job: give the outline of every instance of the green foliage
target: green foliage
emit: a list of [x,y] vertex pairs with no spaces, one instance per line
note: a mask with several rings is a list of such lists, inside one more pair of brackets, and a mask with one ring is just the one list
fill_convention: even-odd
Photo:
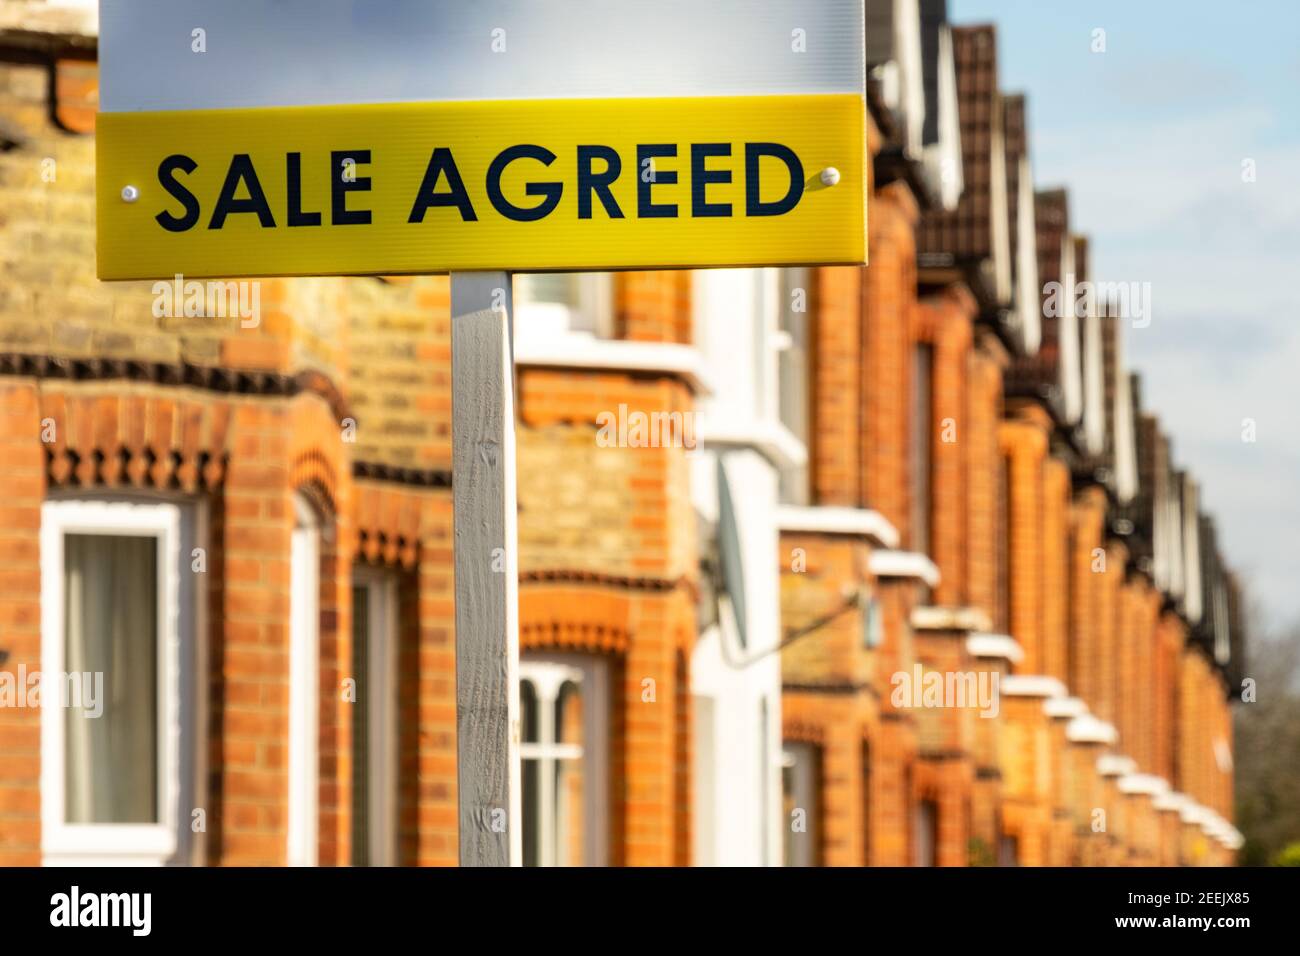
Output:
[[1300,837],[1300,625],[1272,636],[1255,637],[1264,628],[1251,627],[1251,653],[1246,674],[1257,681],[1257,698],[1251,702],[1239,701],[1235,707],[1235,823],[1247,840],[1238,857],[1241,865],[1256,866],[1275,864],[1284,858],[1294,860]]
[[1282,849],[1275,854],[1271,862],[1273,866],[1290,867],[1300,867],[1300,842],[1293,842]]
[[968,843],[968,865],[972,867],[991,867],[996,865],[996,860],[992,851],[986,842],[978,838],[971,838]]

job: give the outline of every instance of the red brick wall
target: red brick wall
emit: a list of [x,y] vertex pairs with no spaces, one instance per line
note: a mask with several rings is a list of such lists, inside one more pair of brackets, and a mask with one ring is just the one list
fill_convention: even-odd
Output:
[[[975,390],[971,383],[974,301],[964,287],[954,286],[922,302],[917,309],[916,338],[933,347],[932,380],[933,384],[932,499],[930,555],[940,570],[941,580],[933,595],[933,604],[956,606],[968,602],[967,559],[972,544],[968,536],[971,492],[969,478],[976,460],[972,453],[971,416],[977,409],[970,395]],[[986,405],[978,409],[981,415],[989,414]]]
[[967,423],[964,438],[967,447],[968,547],[966,554],[968,602],[994,618],[998,607],[999,581],[997,563],[998,538],[1004,532],[998,522],[1000,487],[998,476],[1000,452],[998,426],[1002,413],[1002,379],[1000,359],[1001,347],[985,335],[981,335],[978,348],[971,355]]
[[[41,428],[37,395],[29,382],[1,382],[0,395],[0,493],[0,597],[0,646],[9,654],[4,666],[13,674],[23,667],[29,672],[40,670],[40,574],[39,531],[45,486],[44,452],[39,439]],[[40,861],[40,709],[8,706],[0,710],[0,810],[0,866],[37,865]]]
[[615,275],[616,335],[620,338],[637,341],[689,343],[692,339],[691,325],[690,272],[628,272]]
[[863,427],[859,430],[862,498],[866,505],[882,513],[899,531],[905,546],[910,542],[910,496],[908,463],[912,352],[914,340],[913,312],[916,307],[915,237],[916,211],[915,202],[902,184],[895,183],[874,194],[869,226],[870,264],[864,272],[863,299],[864,400]]
[[400,641],[398,675],[398,860],[404,865],[455,865],[457,858],[455,679],[451,493],[449,489],[417,490],[374,481],[356,482],[357,561],[399,574]]
[[1105,494],[1100,488],[1090,487],[1077,495],[1071,509],[1070,632],[1070,688],[1096,713],[1102,702],[1103,663],[1101,652],[1101,637],[1100,576],[1093,569],[1097,561],[1095,550],[1101,547],[1105,504]]
[[[6,543],[5,563],[38,574],[39,505],[45,483],[88,492],[173,490],[208,500],[210,510],[208,585],[211,627],[209,677],[211,792],[203,799],[210,827],[206,844],[211,863],[275,863],[283,861],[287,754],[288,540],[293,520],[292,489],[310,486],[333,517],[334,545],[323,552],[321,605],[321,862],[337,862],[348,857],[347,830],[340,817],[349,790],[350,713],[339,704],[339,682],[348,665],[350,614],[350,475],[339,469],[341,446],[333,413],[319,397],[305,395],[289,401],[226,400],[190,391],[176,397],[161,388],[124,394],[111,382],[66,385],[51,383],[7,387],[11,416],[30,416],[29,426],[13,428],[7,473],[17,502],[29,501],[27,518],[6,523],[24,536]],[[36,853],[37,817],[31,818],[23,853]],[[52,423],[56,440],[43,447],[39,437],[42,419]],[[30,787],[36,776],[11,778]],[[16,648],[37,660],[34,646]],[[14,633],[22,634],[22,619],[15,616]]]
[[[936,861],[939,866],[965,866],[969,863],[972,832],[971,808],[975,775],[976,724],[989,718],[980,718],[978,706],[960,706],[914,710],[920,760],[917,767],[918,798],[935,802],[937,809]],[[941,675],[978,672],[966,649],[966,631],[932,631],[916,633],[916,654],[925,672],[936,672]]]
[[[685,384],[673,378],[610,372],[525,368],[520,371],[518,452],[522,646],[526,649],[582,651],[607,655],[612,666],[610,844],[613,863],[628,865],[671,865],[689,862],[691,843],[691,728],[689,654],[695,640],[696,532],[687,479],[687,448],[605,448],[597,444],[597,417],[624,404],[632,411],[692,413],[694,399]],[[619,285],[618,306],[627,335],[672,342],[690,308],[679,279],[673,272],[625,275]],[[653,681],[653,699],[646,699],[647,681]]]
[[[1105,546],[1105,571],[1097,574],[1099,587],[1096,609],[1098,625],[1097,630],[1098,658],[1100,665],[1097,687],[1097,700],[1094,712],[1102,719],[1115,724],[1118,729],[1121,721],[1120,695],[1121,679],[1121,630],[1124,614],[1121,598],[1121,589],[1126,571],[1127,551],[1122,544],[1109,540]],[[1121,738],[1121,747],[1127,747],[1127,738]]]
[[1180,662],[1186,637],[1184,624],[1173,613],[1167,612],[1161,614],[1157,627],[1154,693],[1156,712],[1154,739],[1154,770],[1173,784],[1177,781],[1177,761],[1175,753],[1175,739],[1180,691]]
[[862,359],[863,322],[861,312],[862,270],[855,268],[827,268],[817,270],[814,297],[812,401],[813,446],[810,450],[810,485],[815,503],[823,505],[859,506],[862,502],[863,459],[861,446],[864,382]]
[[1132,675],[1133,691],[1133,715],[1134,729],[1132,755],[1144,772],[1156,774],[1156,744],[1157,694],[1161,691],[1158,684],[1156,662],[1158,635],[1158,626],[1161,597],[1146,577],[1138,577],[1134,585],[1137,590],[1135,616],[1136,616],[1134,670]]
[[1044,426],[1039,420],[1004,421],[1000,429],[1001,449],[1007,460],[1009,496],[1008,562],[1011,579],[1009,615],[1010,632],[1023,648],[1025,658],[1015,666],[1018,673],[1041,674],[1045,663],[1044,618],[1044,463],[1047,447],[1047,439]]
[[879,722],[871,696],[786,691],[783,701],[785,739],[815,743],[821,751],[822,775],[819,810],[822,822],[819,861],[828,866],[907,865],[907,835],[912,801],[907,770],[914,756],[899,747],[907,738],[898,732],[897,721]]
[[1069,652],[1069,573],[1070,555],[1069,514],[1071,482],[1068,466],[1058,459],[1050,458],[1044,462],[1043,479],[1043,618],[1042,672],[1069,684],[1068,660]]
[[871,586],[866,569],[869,551],[865,544],[848,536],[785,533],[781,535],[780,554],[789,555],[799,549],[805,570],[795,571],[787,560],[781,567],[782,626],[788,631],[800,632],[818,622],[825,622],[813,633],[789,644],[782,652],[782,674],[786,684],[865,685],[875,680],[877,654],[863,647],[864,609],[846,605],[847,597],[857,588]]
[[[287,812],[289,547],[295,491],[308,493],[328,522],[321,563],[320,860],[327,865],[350,861],[351,719],[338,691],[351,666],[351,576],[354,562],[389,568],[400,580],[400,861],[425,865],[454,864],[457,855],[451,494],[441,473],[450,464],[449,299],[446,278],[262,280],[260,325],[245,330],[235,318],[155,318],[150,283],[99,284],[93,276],[93,126],[98,80],[94,63],[59,61],[52,96],[43,64],[0,60],[0,108],[22,142],[0,155],[0,235],[7,281],[0,289],[0,354],[27,356],[1,387],[0,625],[9,668],[39,667],[39,508],[49,488],[182,494],[208,505],[209,757],[207,858],[215,864],[283,863]],[[1027,652],[1018,670],[1057,675],[1124,733],[1120,749],[1227,815],[1232,777],[1218,768],[1214,743],[1231,735],[1222,685],[1200,653],[1186,649],[1186,627],[1144,579],[1127,577],[1125,547],[1105,538],[1106,494],[1095,487],[1071,496],[1067,467],[1048,453],[1049,420],[1037,406],[1002,407],[1003,350],[987,329],[973,330],[974,300],[957,285],[917,302],[916,201],[901,180],[877,189],[871,184],[870,267],[817,269],[814,286],[811,482],[815,503],[878,509],[915,548],[909,449],[913,346],[933,346],[932,553],[942,580],[932,596],[911,581],[872,581],[865,543],[806,534],[782,543],[806,548],[807,573],[781,572],[783,626],[810,622],[862,587],[880,603],[885,643],[864,649],[862,608],[852,609],[783,653],[786,735],[811,735],[823,749],[825,863],[909,864],[916,800],[938,803],[940,862],[963,865],[971,833],[995,839],[998,814],[1020,838],[1023,861],[1059,861],[1074,854],[1045,816],[1068,788],[1089,808],[1105,793],[1081,769],[1066,782],[1059,729],[1015,702],[1002,719],[970,725],[971,714],[895,711],[888,678],[920,657],[939,670],[992,665],[964,660],[956,636],[913,635],[909,617],[918,602],[999,608],[998,546],[1009,541],[1010,630]],[[643,411],[693,411],[690,388],[672,377],[527,368],[519,378],[521,624],[523,647],[602,654],[612,666],[610,839],[613,863],[684,864],[691,857],[691,726],[689,656],[695,637],[697,543],[684,449],[598,449],[594,418],[622,403]],[[0,863],[40,862],[38,713],[0,710]],[[691,342],[690,274],[642,271],[614,276],[616,332],[633,341]],[[1000,523],[1000,469],[1007,461],[1011,494],[1006,526]],[[1135,844],[1150,849],[1140,803],[1130,816]],[[1005,782],[990,774],[997,750],[1009,755]],[[40,443],[43,418],[58,425],[54,442]],[[341,436],[343,419],[355,419],[355,442]],[[1095,548],[1104,548],[1106,570],[1093,571]],[[76,361],[78,381],[60,377]],[[1087,842],[1078,856],[1100,859]]]
[[1040,866],[1048,863],[1052,798],[1050,769],[1047,764],[1050,744],[1051,726],[1043,711],[1041,697],[1003,697],[1001,701],[1002,737],[1002,761],[1005,832],[1016,838],[1020,866]]
[[875,698],[868,693],[874,677],[877,654],[863,647],[865,609],[845,603],[848,589],[869,586],[867,546],[851,537],[786,533],[781,536],[780,554],[787,555],[801,548],[805,569],[798,571],[787,561],[781,567],[781,601],[783,629],[801,633],[821,621],[823,625],[787,645],[782,652],[782,677],[787,689],[782,699],[784,738],[815,743],[821,748],[821,783],[818,857],[827,866],[864,866],[870,837],[866,815],[875,805],[867,789],[867,770],[862,761],[863,741],[871,741],[876,711]]
[[1153,760],[1151,738],[1154,713],[1152,706],[1152,646],[1155,634],[1158,599],[1146,578],[1135,574],[1122,587],[1120,593],[1121,616],[1120,643],[1117,653],[1119,666],[1118,689],[1118,725],[1126,754],[1136,760],[1143,772],[1152,772]]

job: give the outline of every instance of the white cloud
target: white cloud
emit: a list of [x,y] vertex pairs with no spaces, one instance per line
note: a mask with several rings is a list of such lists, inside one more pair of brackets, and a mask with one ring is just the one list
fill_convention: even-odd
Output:
[[[1043,182],[1066,182],[1070,188],[1072,228],[1090,234],[1094,279],[1151,281],[1153,322],[1148,329],[1126,329],[1127,359],[1144,377],[1143,399],[1174,439],[1176,459],[1202,481],[1205,506],[1214,513],[1229,562],[1246,573],[1251,587],[1272,613],[1300,616],[1300,553],[1294,536],[1300,532],[1300,323],[1296,323],[1295,283],[1300,274],[1300,146],[1266,145],[1276,126],[1270,111],[1254,108],[1138,125],[1085,115],[1036,139],[1036,164]],[[1242,419],[1256,420],[1257,442],[1241,442]],[[1241,159],[1255,160],[1256,182],[1242,182]]]

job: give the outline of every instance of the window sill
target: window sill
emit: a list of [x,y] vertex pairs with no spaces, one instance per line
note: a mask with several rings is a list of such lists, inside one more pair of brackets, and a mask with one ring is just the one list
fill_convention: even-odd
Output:
[[178,845],[176,834],[165,825],[133,824],[110,825],[47,825],[42,848],[43,866],[163,866],[176,861]]
[[985,633],[971,633],[967,639],[966,650],[975,658],[1002,659],[1014,664],[1023,660],[1024,655],[1023,648],[1014,638],[1008,635]]
[[894,526],[877,511],[845,507],[801,506],[786,505],[777,508],[777,523],[780,531],[860,536],[881,547],[891,548],[897,544],[899,535]]
[[1069,695],[1062,681],[1055,678],[1043,675],[1011,675],[1001,681],[1001,693],[1007,696],[1041,698],[1063,698]]
[[966,606],[918,606],[911,611],[910,624],[914,630],[925,631],[964,631],[975,637],[978,633],[987,631],[991,625],[988,615],[981,608]]
[[1170,785],[1162,778],[1153,774],[1135,773],[1123,775],[1119,780],[1118,785],[1121,792],[1125,794],[1156,797],[1168,791]]
[[1102,755],[1098,760],[1096,767],[1099,774],[1104,777],[1122,777],[1136,772],[1136,762],[1125,756],[1113,754]]
[[523,333],[517,336],[514,348],[516,365],[527,366],[658,373],[684,381],[696,396],[712,394],[704,369],[703,357],[695,347],[681,344],[600,339],[588,334],[570,332],[556,336],[546,336]]
[[1112,745],[1118,740],[1118,733],[1114,726],[1090,714],[1085,714],[1073,719],[1067,727],[1067,739],[1073,743]]
[[702,419],[699,431],[701,441],[704,447],[725,447],[754,449],[778,469],[790,469],[806,466],[808,459],[807,447],[792,432],[779,422],[772,420],[748,420],[725,416],[715,419],[706,414]]
[[907,578],[920,580],[933,589],[941,582],[939,569],[929,557],[921,553],[895,550],[872,552],[869,561],[869,571],[878,578]]
[[1065,697],[1048,699],[1044,704],[1044,711],[1048,717],[1060,719],[1073,719],[1084,716],[1088,713],[1087,705],[1083,700],[1077,697]]

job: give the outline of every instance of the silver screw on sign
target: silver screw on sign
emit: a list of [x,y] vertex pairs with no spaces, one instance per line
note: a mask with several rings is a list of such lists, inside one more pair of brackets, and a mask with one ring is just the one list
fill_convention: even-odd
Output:
[[122,188],[121,197],[124,202],[133,203],[138,200],[140,193],[138,188],[133,185],[127,185]]
[[840,171],[834,167],[827,167],[820,172],[820,181],[826,186],[835,186],[840,180]]

